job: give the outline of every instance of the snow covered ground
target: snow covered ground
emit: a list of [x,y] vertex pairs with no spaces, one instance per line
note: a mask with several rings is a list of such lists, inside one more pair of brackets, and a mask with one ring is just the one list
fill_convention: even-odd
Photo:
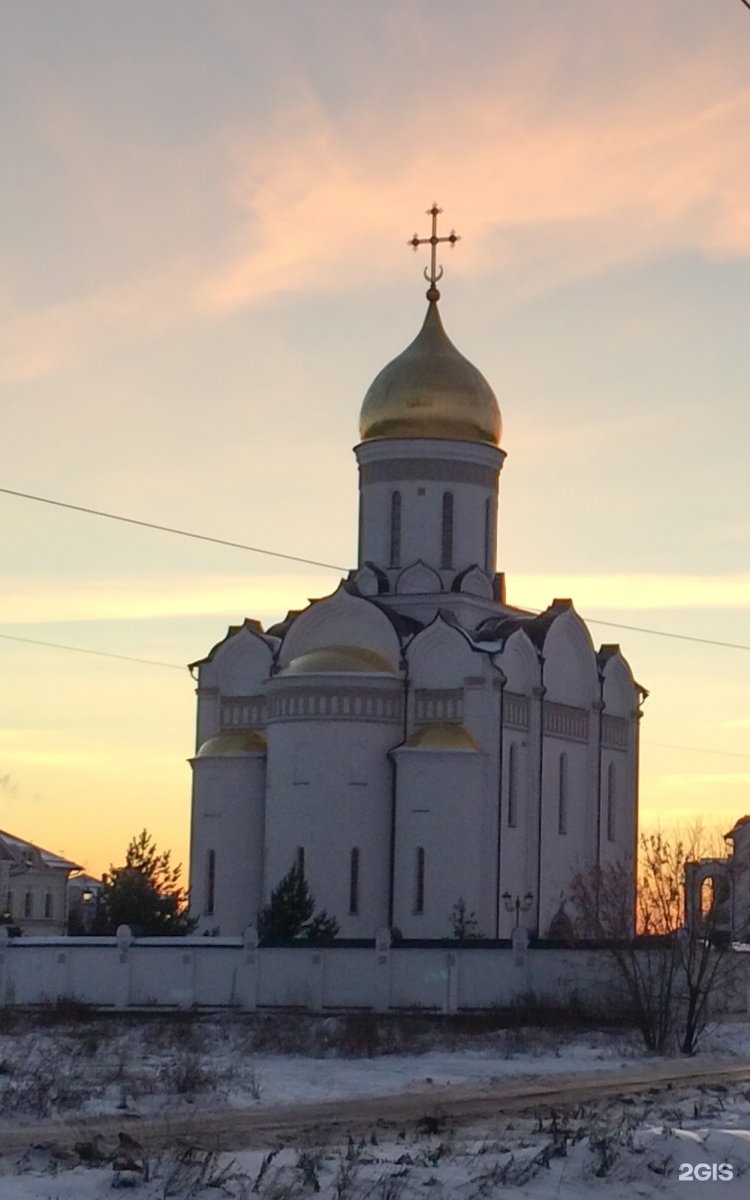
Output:
[[[144,1200],[219,1200],[223,1196],[247,1200],[284,1200],[317,1195],[322,1200],[398,1200],[496,1197],[562,1200],[683,1195],[692,1166],[689,1197],[747,1196],[750,1180],[750,1086],[684,1085],[667,1092],[594,1102],[557,1113],[504,1114],[474,1130],[454,1129],[443,1118],[428,1115],[412,1130],[373,1129],[346,1145],[269,1145],[268,1150],[223,1154],[183,1144],[150,1155],[126,1140],[151,1113],[211,1110],[218,1104],[267,1109],[289,1101],[310,1102],[424,1089],[439,1102],[440,1089],[448,1084],[483,1085],[500,1081],[634,1067],[642,1063],[637,1039],[629,1033],[577,1033],[532,1029],[457,1033],[454,1027],[419,1020],[382,1024],[368,1019],[288,1017],[272,1021],[217,1018],[131,1020],[104,1018],[53,1023],[23,1020],[0,1031],[0,1133],[46,1120],[74,1121],[81,1138],[75,1152],[50,1140],[0,1157],[0,1200],[90,1200],[111,1195],[113,1184]],[[702,1060],[750,1055],[750,1028],[727,1025],[706,1042]],[[86,1122],[104,1113],[122,1117],[125,1145],[114,1133],[105,1140],[92,1139]]]

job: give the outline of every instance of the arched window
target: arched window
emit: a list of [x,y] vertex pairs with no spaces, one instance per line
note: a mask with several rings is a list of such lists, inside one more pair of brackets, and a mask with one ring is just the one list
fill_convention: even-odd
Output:
[[616,840],[616,771],[615,764],[611,762],[608,767],[607,778],[607,812],[606,816],[607,834],[608,841],[613,842]]
[[24,899],[24,917],[29,918],[33,917],[33,893],[30,891],[26,891]]
[[454,498],[452,492],[444,492],[442,500],[441,554],[441,569],[450,569],[453,564],[453,539],[454,517]]
[[207,851],[206,868],[206,885],[204,915],[211,916],[214,914],[215,904],[215,885],[216,863],[216,855],[215,850],[211,849]]
[[295,864],[300,875],[304,878],[305,872],[305,848],[301,846],[297,848],[296,855],[296,864]]
[[349,904],[349,914],[358,914],[359,910],[359,877],[360,855],[359,848],[356,847],[351,849],[350,860]]
[[425,852],[423,847],[417,847],[415,857],[415,880],[414,903],[414,914],[423,914],[424,910],[425,890]]
[[402,509],[402,497],[400,491],[394,491],[391,496],[390,525],[390,567],[401,567],[401,531]]
[[558,771],[558,830],[559,834],[566,834],[568,827],[568,786],[567,755],[564,753],[560,755]]
[[508,761],[508,827],[516,827],[518,815],[518,752],[516,744],[512,743],[509,750]]
[[45,901],[44,912],[45,918],[53,918],[53,898],[52,893],[48,891],[45,896]]
[[488,573],[492,571],[493,553],[493,538],[492,505],[490,498],[487,498],[485,502],[485,523],[484,534],[485,556],[485,569]]

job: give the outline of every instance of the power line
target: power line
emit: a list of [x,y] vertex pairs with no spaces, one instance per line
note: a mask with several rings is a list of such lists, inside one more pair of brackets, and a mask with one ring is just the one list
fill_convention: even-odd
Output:
[[[339,565],[245,544],[125,516],[6,488],[0,486],[0,493],[41,503],[56,507],[201,541],[308,565],[314,566],[346,573],[349,568]],[[711,646],[750,652],[750,644],[733,643],[663,630],[657,630],[582,616],[585,622],[638,633]],[[536,614],[542,611],[527,606],[518,606]]]
[[107,512],[48,498],[0,487],[1,493],[61,508],[109,519],[128,524],[215,544],[309,565],[340,571],[347,571],[345,567],[223,539]]
[[131,656],[45,641],[0,633],[0,638],[17,642],[74,652],[149,665],[183,671],[188,668],[164,662]]
[[646,745],[651,747],[664,748],[677,751],[714,755],[725,757],[737,758],[746,760],[750,759],[750,754],[735,752],[730,752],[691,746],[681,746],[677,745],[653,742],[643,740],[640,745]]
[[[71,652],[80,653],[176,670],[185,671],[185,667],[159,661],[101,651],[64,644],[56,643],[12,635],[0,634],[0,638],[13,641]],[[671,744],[653,742],[644,740],[641,745],[678,751],[704,754],[743,759],[750,759],[750,754],[723,751],[693,746],[682,746]]]

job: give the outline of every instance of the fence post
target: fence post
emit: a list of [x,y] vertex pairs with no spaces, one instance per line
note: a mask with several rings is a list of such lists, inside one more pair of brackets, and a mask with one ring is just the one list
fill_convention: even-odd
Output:
[[118,958],[115,975],[114,1003],[116,1008],[127,1008],[130,1003],[130,982],[131,960],[130,952],[133,938],[130,927],[126,925],[121,925],[117,927],[116,938],[116,948]]
[[376,930],[375,938],[376,960],[376,973],[372,1007],[375,1012],[387,1012],[390,1007],[391,981],[391,930],[387,927],[382,927]]
[[456,952],[446,952],[445,959],[446,970],[445,977],[445,991],[442,1011],[446,1014],[452,1014],[456,1012],[458,1007],[459,957]]
[[529,992],[529,969],[528,948],[529,936],[526,928],[519,926],[513,930],[511,939],[513,954],[513,973],[515,984],[515,998],[520,998]]
[[240,965],[240,1000],[242,1011],[256,1011],[258,1002],[258,978],[259,972],[258,943],[259,939],[256,927],[252,925],[246,928],[243,934],[243,947]]

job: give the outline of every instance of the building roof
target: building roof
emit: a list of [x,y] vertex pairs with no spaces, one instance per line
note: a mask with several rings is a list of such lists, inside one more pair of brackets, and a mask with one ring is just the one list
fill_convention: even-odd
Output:
[[44,849],[30,842],[0,830],[0,842],[4,844],[9,852],[11,857],[22,863],[26,863],[26,857],[30,852],[39,856],[42,864],[51,869],[81,870],[80,865],[64,857]]

